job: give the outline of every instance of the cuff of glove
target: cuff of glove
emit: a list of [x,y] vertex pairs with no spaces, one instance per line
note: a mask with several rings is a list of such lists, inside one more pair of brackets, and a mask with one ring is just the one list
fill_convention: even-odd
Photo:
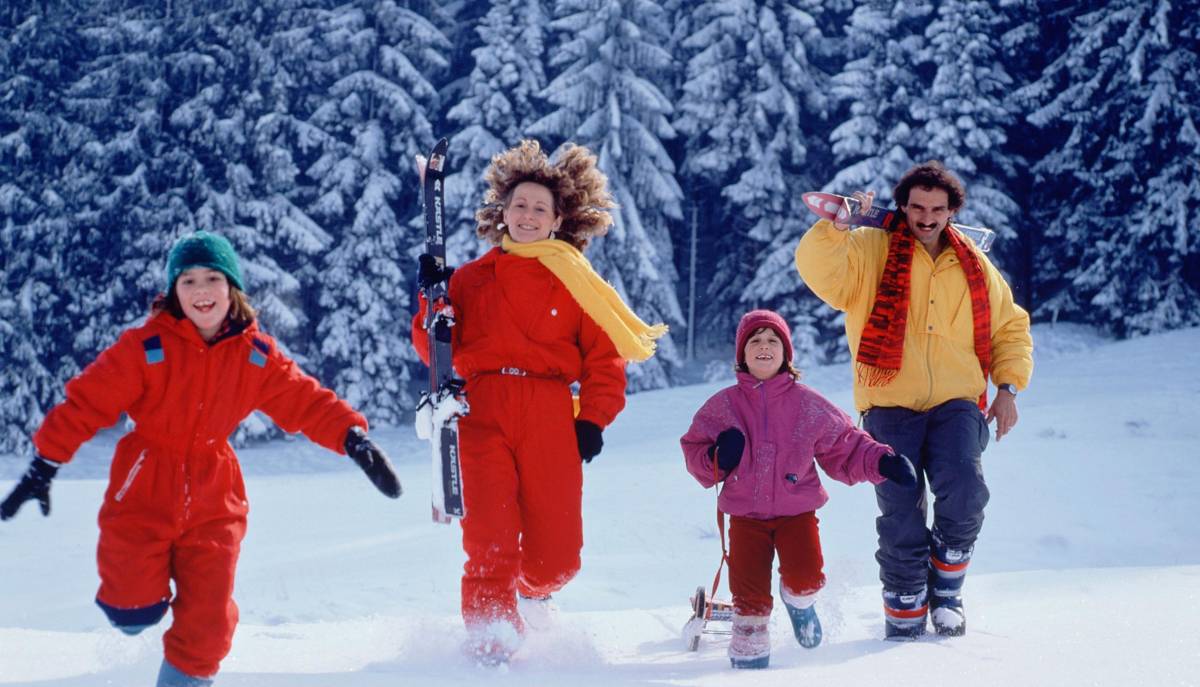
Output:
[[56,474],[62,464],[56,461],[50,460],[39,455],[35,455],[31,463],[31,469],[32,469],[47,479],[53,478]]
[[367,433],[365,429],[359,426],[355,425],[348,428],[343,444],[343,448],[348,455],[353,453],[360,444],[367,439]]

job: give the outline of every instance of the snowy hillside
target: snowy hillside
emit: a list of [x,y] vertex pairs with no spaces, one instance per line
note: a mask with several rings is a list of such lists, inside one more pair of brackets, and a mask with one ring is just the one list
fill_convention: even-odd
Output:
[[[729,671],[723,638],[706,635],[697,654],[684,651],[679,637],[693,589],[710,583],[720,554],[713,492],[703,490],[684,472],[677,442],[697,407],[721,385],[684,387],[635,395],[606,436],[605,450],[585,471],[585,543],[583,571],[556,599],[562,612],[555,632],[532,635],[506,670],[478,669],[459,654],[458,588],[462,560],[458,529],[428,523],[428,456],[408,427],[379,433],[408,491],[398,502],[381,498],[349,462],[299,440],[242,451],[252,511],[236,587],[243,619],[217,684],[250,686],[499,685],[886,685],[924,683],[954,676],[956,685],[1200,685],[1200,355],[1200,328],[1114,343],[1081,329],[1036,327],[1037,363],[1032,388],[1019,398],[1021,420],[1013,434],[988,448],[984,458],[993,500],[965,589],[969,626],[967,637],[902,644],[884,642],[874,553],[874,496],[869,486],[848,487],[826,480],[832,501],[820,514],[829,583],[817,604],[826,629],[826,643],[811,652],[796,645],[778,603],[772,624],[771,669],[751,674]],[[150,685],[159,666],[163,625],[132,640],[111,629],[94,605],[96,517],[115,434],[108,432],[86,446],[53,487],[53,515],[47,519],[28,506],[0,531],[0,685]],[[849,369],[842,365],[807,371],[806,382],[850,409]],[[0,457],[0,490],[8,492],[25,459]]]

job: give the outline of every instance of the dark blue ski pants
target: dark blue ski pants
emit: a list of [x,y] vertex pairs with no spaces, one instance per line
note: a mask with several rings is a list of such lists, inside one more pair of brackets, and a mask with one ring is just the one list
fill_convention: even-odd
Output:
[[[904,487],[887,480],[875,487],[880,514],[876,521],[879,545],[876,558],[880,566],[880,577],[885,589],[909,593],[924,588],[929,574],[931,538],[936,537],[945,548],[970,551],[981,529],[989,493],[982,474],[982,453],[988,443],[989,431],[983,414],[975,403],[965,400],[951,400],[922,413],[899,407],[875,407],[865,414],[864,427],[876,440],[889,445],[912,460],[918,475],[917,486]],[[934,496],[932,533],[928,525],[926,483]]]

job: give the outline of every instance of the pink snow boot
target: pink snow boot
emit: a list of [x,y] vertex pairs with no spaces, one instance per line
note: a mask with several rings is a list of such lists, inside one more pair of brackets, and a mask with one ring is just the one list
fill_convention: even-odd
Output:
[[768,622],[770,616],[747,616],[735,614],[733,618],[732,634],[728,652],[732,668],[737,669],[761,669],[769,667],[770,641]]

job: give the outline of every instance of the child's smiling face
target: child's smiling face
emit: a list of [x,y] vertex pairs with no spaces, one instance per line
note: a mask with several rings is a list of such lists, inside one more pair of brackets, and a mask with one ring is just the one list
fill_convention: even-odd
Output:
[[193,322],[203,339],[209,341],[218,333],[230,309],[230,288],[226,275],[218,270],[202,267],[193,267],[181,273],[175,284],[176,292],[184,314]]
[[754,332],[747,341],[743,350],[747,368],[754,377],[760,380],[766,380],[778,374],[785,361],[783,342],[777,333],[769,327],[763,327]]

